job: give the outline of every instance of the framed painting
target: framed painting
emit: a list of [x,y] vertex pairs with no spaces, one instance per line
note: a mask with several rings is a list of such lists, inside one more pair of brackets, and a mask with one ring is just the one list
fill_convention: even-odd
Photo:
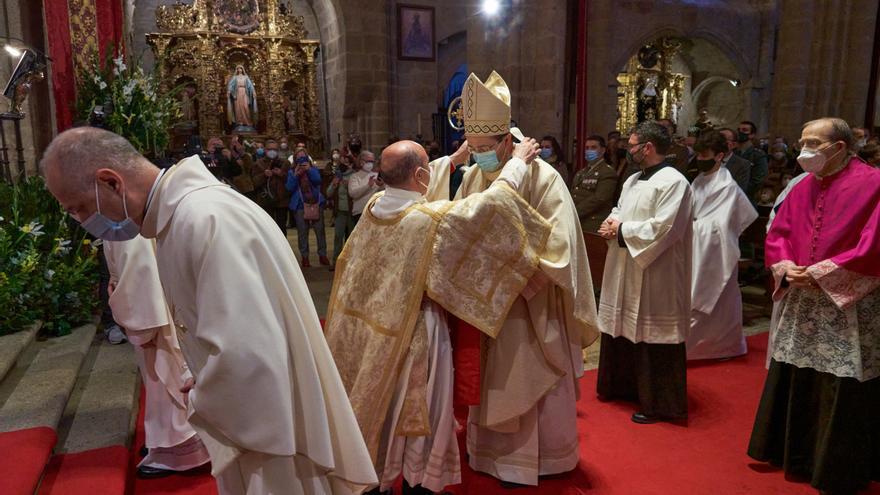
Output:
[[435,30],[435,11],[434,7],[398,4],[397,11],[398,58],[402,60],[425,61],[435,61],[436,55]]

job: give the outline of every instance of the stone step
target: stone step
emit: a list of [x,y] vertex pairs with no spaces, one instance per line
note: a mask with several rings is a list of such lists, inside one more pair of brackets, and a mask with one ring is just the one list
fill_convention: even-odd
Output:
[[12,334],[0,337],[0,382],[2,382],[6,375],[14,366],[21,355],[33,341],[42,324],[41,322],[36,322],[26,329]]
[[133,347],[130,343],[111,345],[102,335],[96,335],[80,371],[73,391],[62,416],[58,428],[59,441],[55,453],[73,453],[113,446],[128,446],[133,435],[138,410],[140,386],[140,378]]
[[74,329],[70,335],[32,343],[19,357],[17,362],[0,385],[0,432],[11,431],[34,427],[45,426],[56,429],[74,386],[80,368],[95,336],[96,328],[93,323]]

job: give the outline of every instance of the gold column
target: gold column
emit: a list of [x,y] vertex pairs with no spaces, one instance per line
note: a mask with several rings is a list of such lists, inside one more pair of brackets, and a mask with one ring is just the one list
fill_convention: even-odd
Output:
[[281,41],[276,39],[271,39],[266,43],[268,54],[267,64],[268,68],[267,87],[268,91],[266,100],[267,104],[267,117],[266,121],[267,133],[271,136],[276,138],[286,133],[285,132],[282,95],[284,81],[282,71],[282,56],[281,52],[282,48]]
[[320,136],[316,89],[317,79],[315,65],[315,55],[317,48],[316,44],[302,45],[306,55],[306,59],[304,93],[305,100],[303,105],[304,121],[307,125],[302,126],[310,139],[309,147],[321,144],[323,141]]
[[225,97],[221,99],[221,95],[225,95],[225,90],[222,86],[222,78],[218,79],[216,71],[223,68],[215,66],[215,57],[216,45],[214,36],[201,33],[198,37],[198,48],[199,52],[197,57],[200,61],[200,66],[197,72],[200,96],[199,101],[199,115],[200,127],[199,132],[203,139],[221,135],[226,123],[226,112]]

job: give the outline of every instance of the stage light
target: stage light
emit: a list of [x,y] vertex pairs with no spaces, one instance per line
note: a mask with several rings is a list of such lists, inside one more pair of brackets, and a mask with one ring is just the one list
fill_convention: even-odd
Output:
[[7,44],[4,48],[7,53],[14,57],[20,57],[23,53],[21,49],[11,46],[13,45]]
[[501,5],[499,0],[483,0],[482,5],[482,12],[489,16],[493,16],[497,15],[500,10]]

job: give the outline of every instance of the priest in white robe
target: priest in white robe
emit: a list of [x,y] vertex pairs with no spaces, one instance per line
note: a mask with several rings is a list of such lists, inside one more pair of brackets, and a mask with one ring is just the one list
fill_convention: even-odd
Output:
[[[583,374],[582,350],[597,338],[595,301],[585,245],[576,209],[566,184],[554,167],[537,157],[517,190],[522,198],[553,226],[545,253],[540,257],[538,283],[530,284],[531,297],[516,297],[497,337],[480,336],[480,352],[475,353],[479,375],[478,405],[469,407],[467,442],[469,464],[474,470],[487,473],[507,483],[537,485],[539,476],[568,472],[576,467],[579,457],[576,402],[579,394],[578,380]],[[462,95],[463,127],[470,151],[476,162],[465,174],[456,198],[464,198],[487,190],[500,175],[515,145],[514,141],[525,139],[519,129],[510,127],[510,91],[501,76],[493,71],[485,83],[472,73],[465,83]],[[468,323],[458,322],[458,332]]]
[[113,310],[115,319],[124,329],[129,341],[134,348],[145,391],[144,415],[145,445],[149,453],[138,465],[137,475],[146,478],[159,477],[195,468],[209,462],[208,452],[187,419],[187,407],[181,390],[191,375],[184,360],[159,278],[154,241],[138,236],[128,242],[105,241],[103,250],[110,274],[110,289],[109,304]]
[[667,130],[655,122],[646,122],[639,125],[629,137],[627,160],[641,169],[624,183],[618,204],[598,232],[609,240],[599,311],[599,321],[602,334],[597,390],[600,400],[620,399],[636,402],[640,409],[631,418],[635,423],[648,424],[663,420],[683,420],[687,418],[686,365],[686,339],[690,325],[691,299],[691,273],[693,233],[693,193],[685,177],[664,159],[672,140]]
[[[452,204],[447,201],[426,202],[425,195],[434,181],[424,148],[412,141],[396,142],[383,151],[381,173],[387,189],[369,201],[359,226],[348,241],[338,263],[328,314],[326,334],[381,480],[380,492],[388,490],[403,473],[405,493],[438,492],[461,481],[460,464],[453,409],[453,373],[452,354],[446,310],[472,322],[488,334],[494,334],[506,315],[506,309],[521,292],[537,268],[538,251],[544,247],[551,227],[514,192],[540,147],[532,138],[518,145],[515,156],[491,191]],[[475,297],[460,287],[480,288],[490,287],[488,299]],[[364,251],[390,253],[378,259],[358,256]],[[505,237],[522,241],[500,244],[494,240]],[[402,306],[382,304],[387,300],[400,301]]]
[[727,147],[725,136],[716,131],[709,131],[702,134],[693,147],[696,153],[695,164],[700,172],[692,184],[694,196],[694,215],[691,328],[687,340],[687,359],[720,359],[744,355],[748,351],[742,325],[742,299],[737,277],[740,254],[739,237],[758,217],[758,213],[726,168],[721,166]]
[[138,234],[156,239],[159,274],[194,382],[188,393],[189,420],[208,449],[220,494],[357,494],[377,484],[377,477],[323,333],[308,289],[288,243],[270,217],[256,204],[215,179],[196,155],[161,172],[120,136],[96,128],[76,128],[58,135],[46,150],[41,164],[50,192],[88,231],[105,240],[130,240]]

